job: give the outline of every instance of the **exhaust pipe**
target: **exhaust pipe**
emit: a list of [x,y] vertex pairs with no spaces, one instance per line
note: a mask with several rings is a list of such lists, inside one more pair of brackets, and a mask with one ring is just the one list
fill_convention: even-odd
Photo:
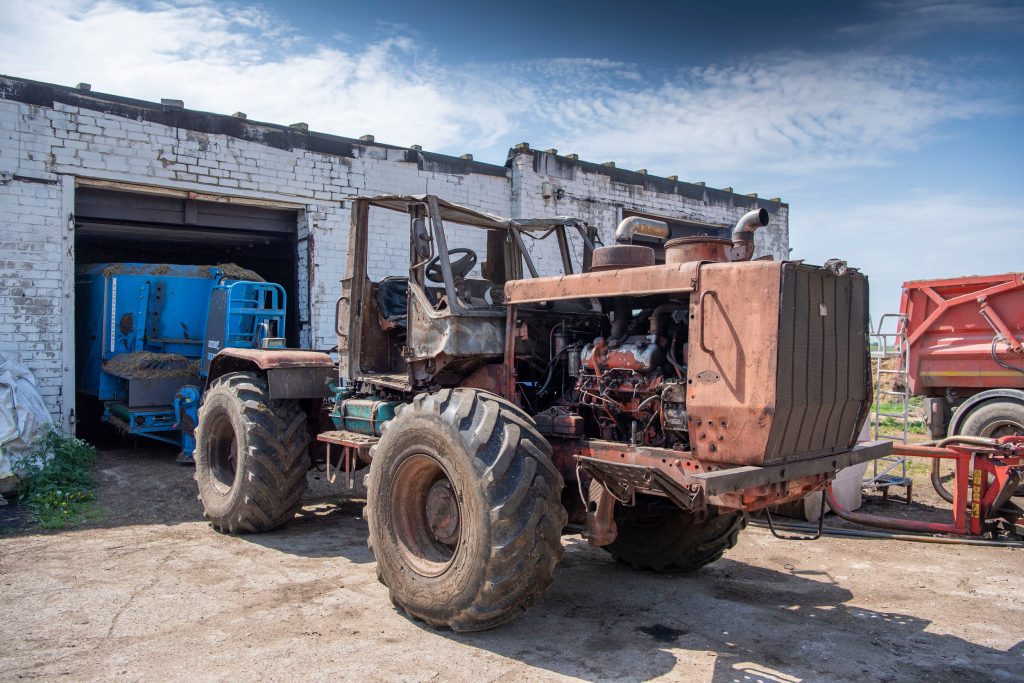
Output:
[[619,223],[615,231],[615,237],[617,242],[624,243],[630,242],[635,234],[644,235],[665,239],[670,236],[670,230],[668,224],[663,221],[636,216],[632,216],[624,219]]
[[737,222],[732,233],[732,241],[733,245],[730,251],[730,261],[747,261],[751,259],[754,249],[753,233],[757,229],[768,225],[770,219],[767,209],[761,208],[750,211],[742,216]]

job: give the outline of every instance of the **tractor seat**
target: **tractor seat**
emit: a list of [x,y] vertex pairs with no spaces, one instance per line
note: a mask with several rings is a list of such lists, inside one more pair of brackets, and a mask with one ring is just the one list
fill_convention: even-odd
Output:
[[390,325],[389,327],[407,328],[409,278],[405,277],[392,276],[384,278],[378,285],[377,294],[378,309],[381,315]]

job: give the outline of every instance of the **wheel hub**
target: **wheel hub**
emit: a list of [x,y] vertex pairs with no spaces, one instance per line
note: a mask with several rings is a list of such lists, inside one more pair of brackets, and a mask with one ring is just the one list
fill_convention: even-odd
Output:
[[428,493],[426,503],[426,516],[430,532],[437,541],[446,545],[453,545],[458,541],[459,531],[459,505],[449,479],[440,479],[432,485]]

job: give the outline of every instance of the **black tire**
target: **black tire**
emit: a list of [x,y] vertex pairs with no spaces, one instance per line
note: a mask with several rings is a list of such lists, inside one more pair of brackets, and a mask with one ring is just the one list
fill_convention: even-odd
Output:
[[392,602],[404,612],[437,628],[446,627],[456,631],[477,631],[502,625],[525,611],[551,583],[554,570],[562,555],[561,534],[567,515],[559,500],[564,481],[552,462],[551,448],[527,415],[516,406],[488,392],[471,389],[446,390],[417,396],[412,403],[400,407],[372,452],[365,517],[369,528],[369,546],[377,561],[378,578],[388,587]]
[[746,514],[738,512],[725,512],[711,517],[699,524],[694,524],[692,515],[678,508],[666,510],[664,505],[646,506],[638,499],[638,507],[616,506],[616,523],[618,534],[615,541],[605,547],[614,559],[635,569],[666,573],[694,571],[721,558],[725,551],[735,546],[740,532],[747,524]]
[[959,433],[963,435],[996,438],[1008,435],[1019,435],[1024,434],[1024,404],[1008,400],[986,402],[971,411],[961,425]]
[[306,476],[310,462],[308,452],[309,439],[305,413],[294,400],[269,400],[266,380],[256,373],[236,372],[217,378],[205,393],[198,414],[195,459],[199,498],[203,505],[204,515],[218,531],[230,533],[263,532],[277,528],[292,519],[299,508],[307,485]]
[[[996,438],[1011,435],[1024,435],[1024,404],[1009,400],[997,400],[984,403],[971,411],[961,425],[959,433],[963,435]],[[1015,496],[1024,496],[1024,483],[1016,489]]]

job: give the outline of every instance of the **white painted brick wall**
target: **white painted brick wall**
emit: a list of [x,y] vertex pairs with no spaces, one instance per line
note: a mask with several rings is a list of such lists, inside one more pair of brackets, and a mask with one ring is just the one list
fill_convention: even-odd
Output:
[[[735,197],[735,203],[715,203],[708,197],[696,200],[679,195],[652,191],[638,185],[617,182],[603,173],[588,173],[576,165],[572,179],[534,172],[534,155],[544,156],[544,152],[534,151],[533,155],[524,153],[515,157],[512,194],[513,214],[522,217],[534,217],[564,215],[580,218],[598,229],[604,244],[614,244],[614,230],[622,216],[622,210],[647,213],[684,220],[731,225],[748,210],[749,199],[743,196]],[[788,258],[788,208],[785,204],[773,204],[771,224],[755,233],[755,256],[771,255],[778,260]],[[549,240],[527,245],[541,274],[561,273],[561,262],[555,241]],[[571,230],[570,237],[577,255],[575,263],[578,268],[582,254],[582,243]],[[542,187],[544,181],[551,185],[551,196],[545,199]],[[564,190],[563,198],[557,199],[557,189]]]
[[[299,305],[302,343],[313,348],[331,348],[336,342],[334,328],[335,301],[346,269],[350,208],[346,198],[361,194],[432,194],[499,215],[523,217],[574,215],[599,228],[608,244],[622,208],[713,222],[732,222],[742,211],[613,182],[606,175],[577,172],[572,180],[534,173],[531,154],[516,155],[505,175],[436,173],[405,161],[404,151],[356,145],[354,159],[299,149],[285,150],[248,140],[176,128],[144,120],[56,102],[51,109],[5,99],[0,95],[0,353],[19,355],[35,373],[52,412],[66,420],[73,405],[73,233],[69,224],[74,205],[74,178],[90,178],[290,203],[300,209],[298,224]],[[375,278],[407,272],[408,218],[376,210],[371,216],[370,275]],[[785,257],[789,237],[784,205],[770,230],[758,234],[758,251]],[[470,247],[483,256],[487,245],[482,231],[456,226],[448,234],[449,247]],[[542,274],[561,269],[556,251],[532,247]],[[566,193],[561,201],[541,197],[541,183],[547,180]],[[254,125],[249,131],[258,135],[262,129]]]

